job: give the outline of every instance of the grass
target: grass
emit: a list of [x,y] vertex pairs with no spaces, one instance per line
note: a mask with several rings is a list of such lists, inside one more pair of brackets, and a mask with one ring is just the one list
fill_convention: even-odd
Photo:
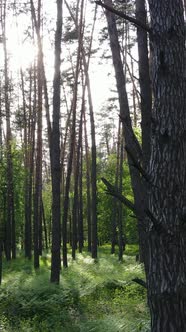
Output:
[[62,271],[60,286],[54,285],[49,283],[50,271],[50,256],[48,255],[40,259],[41,267],[39,271],[34,271],[32,263],[26,260],[21,256],[14,261],[4,263],[4,275],[0,293],[0,331],[7,332],[94,332],[126,332],[149,331],[149,316],[146,304],[146,292],[144,288],[139,285],[132,282],[133,277],[144,278],[143,270],[141,265],[135,262],[136,247],[128,246],[126,252],[123,263],[119,263],[116,255],[110,255],[110,246],[105,246],[99,249],[99,259],[96,263],[88,253],[78,254],[76,261],[72,261],[69,256],[69,268]]

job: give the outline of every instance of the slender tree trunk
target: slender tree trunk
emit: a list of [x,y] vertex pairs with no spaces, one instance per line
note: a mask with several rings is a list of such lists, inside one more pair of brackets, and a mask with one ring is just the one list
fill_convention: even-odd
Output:
[[45,248],[47,251],[49,247],[48,240],[48,234],[46,221],[45,214],[44,205],[42,200],[42,216],[43,222],[44,232],[45,244]]
[[[111,254],[114,254],[115,252],[115,246],[117,242],[117,233],[116,229],[117,225],[118,209],[118,201],[114,196],[113,198],[112,204],[111,226],[112,230],[111,245]],[[116,159],[116,164],[115,183],[115,187],[118,188],[119,170],[119,153],[120,149],[121,131],[121,122],[119,119],[118,132],[117,144]]]
[[42,195],[41,197],[41,201],[39,215],[39,222],[38,237],[38,245],[39,255],[42,256],[43,242],[43,221],[42,206]]
[[37,21],[36,14],[36,13],[33,0],[30,0],[31,9],[31,13],[33,22],[37,37],[37,41],[38,51],[40,55],[40,66],[42,83],[44,94],[45,105],[46,117],[47,124],[48,140],[49,145],[50,157],[51,159],[51,139],[52,133],[50,117],[50,113],[49,100],[48,93],[47,82],[46,77],[44,64],[43,53],[42,39],[40,33],[40,26],[39,22],[40,18],[40,12],[39,14],[40,9],[39,10],[41,0],[39,0],[38,5],[38,13],[39,13],[38,19]]
[[60,117],[60,93],[61,89],[60,82],[61,73],[60,75],[61,53],[62,24],[62,0],[57,0],[57,17],[55,39],[55,68],[53,84],[53,122],[51,146],[51,163],[52,185],[52,251],[51,274],[51,282],[59,283],[60,278],[61,260],[60,252],[61,246],[61,225],[60,202],[60,188],[61,178],[60,155],[60,133],[59,129]]
[[[125,143],[128,148],[133,155],[135,155],[136,159],[142,163],[143,163],[143,157],[141,148],[134,134],[132,127],[130,114],[128,101],[126,89],[126,80],[121,59],[120,46],[118,40],[118,36],[115,19],[114,15],[110,12],[106,10],[106,14],[108,25],[108,29],[110,40],[111,52],[112,50],[113,63],[115,71],[116,81],[118,92],[119,97],[120,113],[120,117],[123,125],[124,131],[124,135]],[[143,180],[137,168],[133,167],[133,162],[130,153],[128,153],[128,160],[132,186],[133,192],[134,194],[135,208],[138,220],[140,234],[144,228],[142,224],[145,219],[145,215],[144,211],[147,207],[147,200],[144,194],[143,196],[144,189],[143,184]],[[112,6],[112,0],[104,0],[105,4]],[[143,253],[145,257],[146,249],[143,246]]]
[[[77,240],[78,238],[79,247],[79,251],[82,252],[83,240],[82,238],[83,234],[83,230],[82,209],[82,180],[81,173],[82,167],[81,163],[82,159],[81,159],[82,137],[82,127],[84,107],[85,91],[86,86],[83,86],[82,98],[81,113],[80,115],[79,130],[77,149],[76,157],[75,162],[74,183],[74,192],[73,213],[73,220],[72,249],[72,256],[74,260],[75,258],[75,250],[77,246]],[[79,185],[81,179],[81,189]],[[80,208],[80,200],[81,202],[81,211]]]
[[[141,113],[142,139],[143,161],[143,167],[147,167],[150,157],[150,149],[151,143],[150,145],[151,129],[150,131],[151,125],[151,120],[152,98],[152,94],[150,76],[149,68],[148,45],[147,36],[147,32],[140,28],[137,28],[137,39],[139,59],[139,78],[141,97]],[[147,15],[145,5],[145,0],[136,0],[136,19],[145,24],[147,23]]]
[[[81,129],[80,146],[81,150],[80,151],[80,163],[79,180],[79,220],[78,227],[79,245],[79,252],[82,253],[82,251],[84,243],[84,239],[83,224],[83,155],[82,138],[82,123],[81,124]],[[82,121],[82,119],[81,118],[81,123]]]
[[[78,205],[79,201],[78,198],[79,190],[78,186],[79,174],[79,148],[77,145],[77,148],[75,146],[74,157],[74,195],[73,199],[72,216],[72,257],[74,261],[75,259],[75,254],[77,247],[77,231],[78,217],[79,219],[78,212]],[[76,152],[77,149],[77,153]]]
[[[25,257],[31,259],[31,226],[29,222],[31,220],[29,215],[30,211],[29,206],[29,151],[31,147],[31,144],[28,149],[28,144],[30,144],[30,135],[29,137],[30,132],[29,123],[27,117],[25,96],[25,92],[24,79],[23,71],[21,68],[21,86],[23,103],[23,107],[24,129],[24,140],[23,144],[24,156],[25,179],[24,188],[24,212],[25,218],[24,241]],[[30,81],[29,102],[29,111],[31,114],[31,109],[30,111],[31,106],[32,84],[32,78],[30,77]]]
[[[28,218],[28,236],[27,240],[28,240],[27,246],[28,252],[28,258],[31,259],[32,255],[32,218],[33,196],[33,185],[34,163],[35,141],[36,114],[35,110],[36,108],[37,102],[36,97],[37,99],[37,90],[36,71],[36,67],[34,64],[33,73],[33,105],[31,99],[32,96],[31,91],[32,79],[30,75],[30,96],[29,117],[29,151],[28,160],[29,158],[28,165],[29,165],[28,172],[29,173],[28,178],[28,212],[27,210]],[[29,74],[32,75],[32,73]]]
[[84,112],[84,129],[85,143],[85,147],[86,165],[86,183],[87,201],[87,220],[88,238],[88,251],[91,252],[91,201],[90,182],[90,154],[88,144],[87,132],[86,121],[86,117]]
[[[132,92],[133,104],[133,119],[134,127],[137,127],[138,124],[137,113],[136,97],[136,91],[134,83],[134,79],[133,82],[133,88]],[[131,73],[133,77],[134,73],[133,63],[131,60],[131,67],[132,73]]]
[[68,266],[67,257],[67,221],[68,217],[69,201],[70,180],[71,178],[72,166],[74,151],[75,140],[76,118],[77,99],[79,71],[80,63],[80,56],[82,45],[82,32],[83,13],[84,1],[82,0],[81,6],[81,10],[80,23],[78,29],[78,46],[77,59],[75,76],[74,89],[72,105],[72,125],[71,129],[70,146],[70,151],[68,159],[67,172],[65,191],[64,203],[63,224],[63,266],[66,267]]
[[97,174],[96,155],[97,157],[96,148],[95,126],[94,118],[94,114],[92,98],[88,68],[88,64],[86,61],[84,54],[83,55],[83,62],[85,73],[88,97],[90,116],[91,138],[91,195],[92,198],[91,203],[91,212],[92,210],[91,219],[92,224],[91,227],[91,242],[92,258],[97,258],[97,187],[96,183],[97,179]]
[[[119,200],[118,205],[118,221],[119,239],[119,261],[122,261],[123,259],[124,242],[123,223],[123,206],[121,202]],[[123,168],[124,150],[124,139],[122,129],[121,132],[121,137],[119,137],[120,141],[120,150],[119,169],[119,184],[118,188],[120,193],[122,194],[123,175]]]
[[[79,248],[79,252],[82,252],[83,244],[83,222],[82,203],[82,135],[83,119],[83,115],[84,107],[82,106],[81,110],[81,114],[79,128],[78,148],[77,159],[79,164],[78,167],[78,177],[79,193],[78,208],[79,206],[78,213],[78,238]],[[82,105],[84,102],[84,95],[82,99]]]
[[[92,249],[92,257],[97,259],[97,193],[96,180],[97,176],[96,174],[97,170],[96,161],[96,145],[95,132],[94,115],[92,99],[90,84],[89,73],[88,71],[89,67],[90,55],[91,53],[93,37],[95,25],[97,12],[97,5],[95,9],[93,22],[91,35],[89,49],[88,59],[86,61],[85,52],[82,44],[81,49],[85,74],[85,84],[87,87],[88,95],[88,99],[90,112],[91,134],[91,139],[92,143],[91,152],[92,159],[91,164],[91,190],[92,194],[91,197],[87,191],[87,203],[90,196],[91,198],[91,220],[89,214],[88,217],[88,250]],[[77,28],[77,14],[75,18],[67,2],[65,0],[65,3],[74,22]],[[90,219],[91,221],[91,228],[89,225]],[[89,235],[91,230],[91,236]],[[92,243],[90,244],[90,238]]]
[[5,91],[4,99],[5,99],[6,126],[6,145],[7,167],[7,201],[6,199],[7,205],[7,220],[5,228],[5,252],[7,260],[9,260],[12,258],[16,258],[16,239],[15,226],[14,203],[14,198],[13,177],[13,173],[12,150],[12,138],[10,120],[10,112],[9,89],[8,65],[8,63],[6,36],[6,0],[1,9],[2,10],[1,15],[1,19],[3,39],[4,63]]
[[90,112],[91,132],[91,143],[92,141],[91,150],[91,177],[92,197],[91,205],[92,209],[92,220],[91,218],[92,224],[92,244],[91,248],[92,250],[92,258],[96,259],[97,257],[97,187],[96,183],[97,179],[97,168],[96,159],[97,155],[96,150],[95,126],[94,117],[93,107],[91,94],[89,78],[87,84],[88,91],[89,107]]
[[109,135],[106,131],[105,139],[106,143],[107,155],[109,156],[110,155],[110,151],[109,140]]
[[[41,222],[41,215],[42,193],[42,54],[40,48],[38,47],[37,70],[37,135],[36,158],[35,178],[34,199],[34,265],[35,269],[39,268],[39,257],[40,253],[39,242],[39,234]],[[40,0],[38,0],[38,28],[40,32],[40,15],[41,5]],[[39,39],[37,42],[39,46]]]

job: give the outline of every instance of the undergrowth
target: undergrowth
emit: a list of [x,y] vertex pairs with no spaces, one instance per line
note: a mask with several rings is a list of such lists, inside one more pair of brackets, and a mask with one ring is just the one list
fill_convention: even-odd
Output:
[[68,269],[62,270],[60,286],[49,283],[50,271],[50,256],[41,257],[41,267],[39,271],[34,271],[31,263],[20,256],[17,260],[10,263],[4,263],[4,279],[0,291],[0,331],[7,332],[134,332],[141,331],[145,332],[149,331],[149,317],[146,302],[146,292],[144,288],[139,285],[132,282],[133,277],[144,278],[143,271],[141,265],[135,262],[135,258],[132,254],[132,249],[128,248],[129,255],[125,255],[123,263],[119,263],[116,255],[109,255],[110,248],[105,246],[99,250],[99,259],[96,263],[87,253],[77,254],[77,261],[72,261],[69,256],[69,265]]

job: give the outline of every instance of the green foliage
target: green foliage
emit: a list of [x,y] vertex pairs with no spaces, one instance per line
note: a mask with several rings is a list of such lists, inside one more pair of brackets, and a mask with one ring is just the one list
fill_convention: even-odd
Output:
[[[98,237],[101,244],[108,242],[110,242],[111,238],[111,221],[113,210],[113,206],[114,202],[112,197],[105,193],[106,188],[102,181],[101,182],[101,177],[105,177],[111,184],[115,185],[116,163],[117,163],[115,154],[111,154],[106,160],[98,160],[98,175],[99,175],[97,183],[98,191]],[[133,217],[133,213],[127,207],[123,205],[123,227],[127,242],[128,243],[138,243],[137,220]],[[123,194],[131,201],[133,201],[133,195],[128,165],[127,161],[125,161],[123,167],[124,167],[123,178]]]
[[0,296],[0,311],[4,317],[8,320],[9,325],[13,331],[21,331],[22,326],[32,327],[31,331],[52,331],[53,327],[58,332],[58,327],[62,327],[70,324],[75,314],[75,306],[78,301],[78,293],[75,289],[63,288],[62,286],[58,287],[57,285],[49,284],[49,274],[43,271],[43,273],[39,275],[28,275],[25,279],[25,273],[19,273],[14,276],[14,280],[3,285]]
[[134,127],[133,129],[136,137],[139,143],[142,144],[142,139],[141,128],[139,127]]
[[[16,145],[17,144],[12,140],[11,147],[12,164],[13,174],[13,180],[14,196],[15,216],[16,228],[17,238],[21,235],[22,225],[24,218],[24,180],[25,172],[23,162],[23,153],[24,155],[23,149]],[[2,158],[0,164],[0,180],[1,178],[0,187],[0,216],[1,234],[3,231],[3,226],[5,222],[6,218],[6,206],[7,184],[7,169],[6,150],[4,147],[2,151]]]
[[14,141],[12,144],[12,152],[13,172],[13,182],[14,194],[15,214],[16,230],[17,240],[18,240],[22,232],[24,219],[24,194],[25,174],[25,170],[23,162],[24,158],[24,153],[23,149],[17,146],[16,145]]
[[135,277],[144,278],[144,274],[141,265],[136,263],[134,255],[137,249],[136,246],[128,246],[127,249],[131,256],[124,256],[124,261],[122,264],[118,262],[116,255],[110,255],[110,246],[104,246],[99,251],[99,261],[95,262],[89,254],[77,254],[77,261],[69,260],[70,264],[68,269],[62,270],[61,282],[60,286],[49,283],[49,269],[50,257],[46,256],[41,265],[41,270],[36,272],[32,267],[32,263],[20,256],[17,260],[11,263],[5,263],[5,268],[4,279],[0,294],[0,327],[5,332],[22,332],[26,331],[35,332],[74,332],[72,331],[85,332],[91,331],[100,332],[116,332],[127,332],[148,331],[149,318],[146,303],[146,290],[139,285],[130,281]]

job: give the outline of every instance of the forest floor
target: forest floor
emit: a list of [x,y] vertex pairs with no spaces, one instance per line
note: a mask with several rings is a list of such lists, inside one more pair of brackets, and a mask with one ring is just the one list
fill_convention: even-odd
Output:
[[96,263],[88,253],[77,254],[77,261],[72,261],[69,254],[69,265],[68,269],[62,269],[61,277],[61,281],[59,286],[49,283],[50,273],[50,254],[45,254],[40,261],[41,267],[39,271],[35,272],[33,268],[33,263],[26,260],[20,255],[15,261],[3,263],[3,281],[0,290],[0,331],[5,332],[99,332],[134,332],[141,331],[145,332],[149,331],[149,315],[146,303],[146,289],[131,280],[136,277],[144,279],[144,274],[142,266],[135,261],[135,257],[137,246],[127,246],[122,264],[118,262],[117,254],[110,255],[110,246],[106,246],[99,248],[99,258]]

